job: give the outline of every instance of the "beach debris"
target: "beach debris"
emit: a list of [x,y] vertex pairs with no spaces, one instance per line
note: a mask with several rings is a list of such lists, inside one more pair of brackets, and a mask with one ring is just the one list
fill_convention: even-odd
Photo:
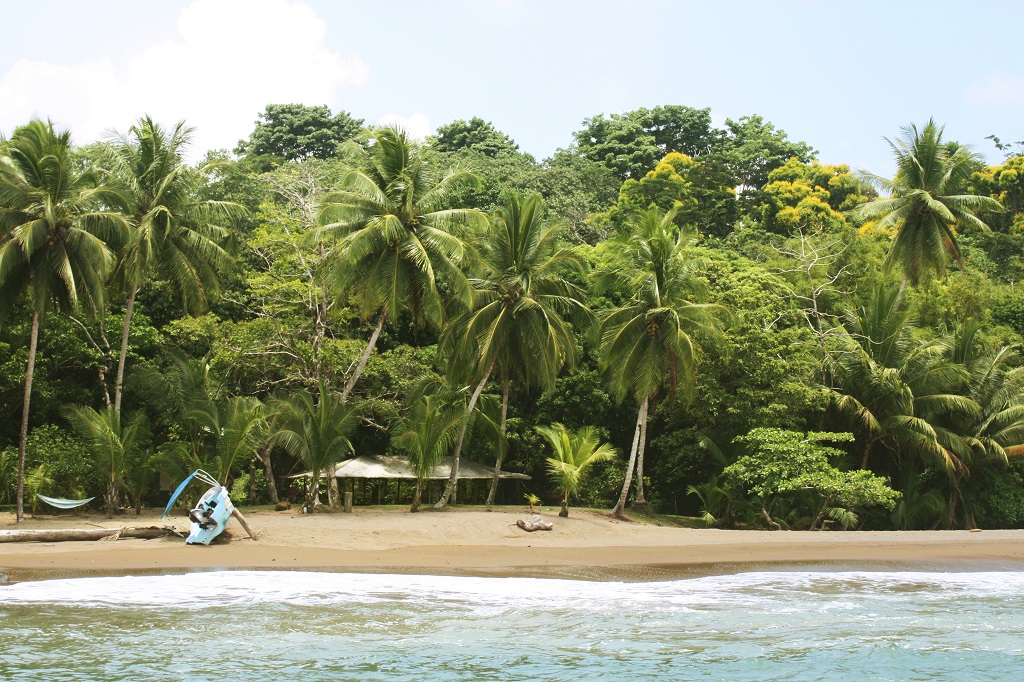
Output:
[[290,509],[291,505],[289,501],[279,501],[275,506],[275,511],[285,511]]
[[21,542],[48,542],[114,540],[124,538],[139,538],[148,539],[171,536],[176,534],[174,528],[151,526],[149,527],[129,527],[86,529],[62,529],[4,530],[0,531],[0,543]]
[[99,542],[116,541],[122,538],[124,527],[117,529],[114,533],[106,537],[100,538]]
[[516,525],[523,530],[529,532],[540,530],[553,530],[553,523],[544,521],[541,520],[538,514],[534,514],[531,520],[527,521],[522,519],[516,521]]

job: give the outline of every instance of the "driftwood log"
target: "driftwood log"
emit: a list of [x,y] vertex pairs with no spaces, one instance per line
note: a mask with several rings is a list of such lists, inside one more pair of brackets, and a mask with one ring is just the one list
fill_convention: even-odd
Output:
[[539,516],[535,514],[529,522],[521,519],[516,522],[516,525],[524,531],[531,532],[538,530],[552,530],[553,526],[551,522],[542,521]]
[[240,524],[252,540],[256,541],[258,539],[255,532],[249,525],[244,516],[235,508],[232,512],[232,516],[237,519]]
[[50,542],[73,541],[92,541],[108,539],[133,538],[142,538],[147,539],[165,537],[178,534],[172,529],[167,527],[123,527],[119,528],[39,530],[0,530],[0,543],[19,542]]

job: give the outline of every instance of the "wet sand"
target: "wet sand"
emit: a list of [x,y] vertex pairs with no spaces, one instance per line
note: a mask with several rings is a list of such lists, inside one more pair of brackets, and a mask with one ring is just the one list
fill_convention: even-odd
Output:
[[[359,510],[351,514],[300,514],[296,510],[244,512],[259,538],[254,542],[233,519],[225,533],[211,546],[189,546],[179,537],[106,541],[28,542],[0,543],[0,572],[13,581],[67,577],[237,569],[324,570],[330,571],[519,576],[552,576],[595,579],[654,580],[689,575],[783,568],[789,566],[829,568],[874,567],[940,570],[1024,570],[1024,530],[879,532],[736,531],[667,527],[614,519],[604,514],[574,510],[568,519],[558,518],[556,510],[542,511],[541,518],[554,524],[553,531],[523,532],[515,521],[531,517],[524,509],[508,508],[493,511],[460,509],[412,514],[398,510]],[[156,511],[107,519],[102,515],[37,517],[15,525],[13,514],[0,514],[0,535],[11,530],[138,527],[170,524],[185,532],[188,524],[183,515],[160,522]]]

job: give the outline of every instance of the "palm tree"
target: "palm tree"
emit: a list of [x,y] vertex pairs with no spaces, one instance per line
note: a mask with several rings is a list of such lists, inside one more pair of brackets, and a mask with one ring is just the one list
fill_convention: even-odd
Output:
[[376,315],[376,324],[365,349],[341,394],[344,403],[362,372],[387,320],[396,321],[401,312],[410,312],[416,325],[426,320],[440,327],[444,309],[437,285],[441,279],[459,295],[468,300],[468,284],[458,265],[467,258],[467,247],[457,234],[482,222],[483,216],[475,210],[447,207],[454,193],[468,185],[478,184],[474,175],[455,168],[438,179],[420,147],[409,140],[405,132],[394,127],[376,130],[370,148],[352,147],[356,166],[345,175],[340,190],[325,196],[319,215],[321,227],[316,236],[319,241],[335,244],[336,270],[340,290],[353,292],[358,308],[367,319]]
[[631,297],[625,304],[605,315],[601,327],[600,364],[615,399],[619,402],[632,395],[640,405],[623,488],[612,512],[619,517],[623,513],[635,467],[638,475],[637,506],[646,505],[643,490],[643,453],[645,448],[647,421],[651,403],[667,380],[672,397],[680,388],[687,397],[692,395],[699,352],[698,339],[718,337],[720,321],[729,317],[727,309],[720,305],[700,302],[706,294],[697,277],[701,261],[687,257],[687,249],[695,240],[695,233],[680,230],[674,223],[676,209],[666,213],[650,210],[640,215],[622,248],[625,254],[610,277],[625,286]]
[[451,476],[437,507],[444,508],[455,489],[461,451],[469,419],[486,384],[495,369],[502,375],[503,389],[499,455],[488,503],[492,503],[501,464],[510,379],[514,377],[528,386],[537,386],[546,391],[553,390],[561,367],[575,363],[577,351],[572,332],[565,318],[571,316],[588,323],[591,315],[581,301],[584,293],[565,277],[571,270],[582,274],[583,265],[572,252],[557,245],[561,225],[546,225],[543,221],[544,204],[537,193],[526,198],[509,193],[491,220],[491,228],[479,236],[481,277],[472,279],[473,302],[470,308],[451,323],[442,335],[441,346],[449,357],[448,365],[453,379],[469,368],[471,380],[477,381],[455,446]]
[[78,436],[92,451],[97,459],[97,465],[106,480],[107,488],[104,496],[108,518],[112,517],[119,503],[118,490],[125,482],[127,474],[126,467],[129,463],[138,461],[144,449],[147,432],[147,420],[144,413],[136,413],[123,424],[120,414],[108,409],[98,411],[84,406],[69,406],[63,412]]
[[556,423],[549,426],[536,426],[536,430],[551,444],[556,456],[547,460],[551,476],[558,482],[563,494],[562,507],[558,516],[568,517],[568,505],[570,496],[578,494],[584,472],[594,463],[615,458],[616,452],[610,444],[601,444],[596,428],[587,425],[573,434],[564,425]]
[[217,478],[222,485],[226,485],[237,467],[246,456],[255,454],[258,448],[266,439],[267,426],[265,406],[257,398],[248,396],[235,396],[228,399],[198,403],[188,415],[188,419],[195,424],[208,436],[204,455],[205,469]]
[[43,462],[26,474],[25,485],[28,491],[31,501],[31,511],[34,518],[36,512],[38,499],[38,494],[47,491],[54,482],[50,474],[51,466]]
[[316,396],[303,388],[285,398],[274,401],[271,406],[273,417],[272,440],[311,469],[311,483],[307,488],[307,502],[311,507],[315,502],[321,473],[326,471],[330,481],[335,479],[335,485],[329,487],[329,505],[333,508],[339,507],[334,465],[353,450],[348,437],[358,422],[359,417],[357,411],[342,400],[341,395],[329,391],[325,383],[321,382]]
[[454,444],[459,425],[463,416],[462,404],[464,400],[453,401],[440,394],[422,396],[411,402],[407,413],[397,422],[393,431],[392,442],[396,448],[406,452],[417,477],[416,488],[410,511],[415,512],[420,508],[423,483]]
[[181,480],[197,468],[209,469],[216,468],[208,443],[213,434],[209,423],[218,419],[209,415],[216,412],[216,403],[222,396],[222,387],[214,382],[210,374],[208,358],[195,359],[178,349],[171,348],[166,351],[168,366],[159,369],[148,367],[141,372],[144,384],[155,388],[155,394],[166,396],[169,402],[169,411],[173,412],[185,441],[172,444],[173,448],[161,450],[164,456],[158,457],[161,472],[174,480]]
[[[259,448],[268,441],[267,408],[257,398],[246,396],[227,396],[222,385],[214,382],[207,359],[194,359],[179,350],[168,350],[169,367],[161,371],[149,369],[144,371],[146,383],[167,395],[185,440],[177,443],[170,443],[159,451],[154,464],[172,479],[181,479],[197,468],[202,468],[226,485],[245,457],[253,453],[262,460]],[[272,480],[272,471],[267,472]]]
[[24,463],[32,385],[40,325],[50,307],[67,314],[82,306],[93,311],[102,307],[106,277],[114,258],[109,246],[123,239],[128,227],[121,215],[102,209],[121,204],[121,197],[102,181],[94,168],[83,169],[73,156],[70,133],[55,130],[52,124],[36,120],[16,130],[6,145],[6,155],[0,158],[0,314],[5,313],[27,289],[30,293],[33,314],[23,404],[19,449],[17,521],[23,521]]
[[981,408],[971,424],[961,423],[959,430],[980,440],[986,453],[1001,463],[1007,463],[1010,457],[1024,455],[1024,369],[1018,349],[1012,346],[991,348],[976,338],[982,324],[971,321],[960,326],[955,337],[953,360],[966,368],[971,377],[967,393]]
[[[977,335],[982,326],[978,321],[966,321],[956,329],[952,346],[952,361],[964,367],[970,377],[964,394],[978,405],[978,411],[968,413],[961,411],[948,414],[948,427],[972,446],[972,459],[964,467],[960,479],[977,478],[977,469],[984,467],[1003,467],[1014,457],[1024,455],[1024,369],[1017,349],[1011,346],[993,347],[981,341]],[[974,520],[969,506],[968,491],[959,480],[953,480],[947,507],[947,524],[953,525],[958,502],[964,502],[965,520],[968,526],[974,527]]]
[[222,246],[229,234],[223,224],[232,221],[245,211],[240,205],[229,202],[197,201],[198,174],[183,162],[182,155],[193,130],[180,121],[169,134],[147,116],[140,119],[127,135],[120,136],[108,155],[113,174],[127,202],[127,213],[132,226],[130,238],[121,250],[114,275],[116,284],[126,293],[126,309],[115,384],[114,410],[120,412],[129,331],[136,295],[154,276],[163,279],[176,289],[186,312],[199,314],[207,308],[207,293],[219,289],[219,279],[233,261]]
[[890,196],[863,205],[855,209],[857,216],[869,219],[878,218],[879,229],[896,229],[896,234],[886,261],[887,269],[899,262],[904,274],[902,289],[909,283],[915,285],[928,274],[944,276],[949,256],[961,260],[955,231],[958,225],[986,231],[990,228],[975,215],[981,210],[1001,211],[1002,207],[996,199],[963,193],[971,174],[979,168],[982,158],[961,145],[942,142],[943,129],[930,120],[921,131],[913,124],[902,129],[902,137],[894,141],[886,140],[892,149],[897,165],[896,177],[891,181],[871,174],[861,174],[865,180]]
[[914,337],[914,326],[898,290],[879,286],[865,305],[847,314],[835,347],[828,360],[828,368],[838,408],[856,421],[854,428],[864,444],[861,468],[868,469],[873,448],[880,443],[895,453],[897,469],[904,467],[903,455],[914,455],[954,476],[971,454],[971,444],[954,431],[941,426],[942,420],[952,414],[977,415],[978,403],[960,393],[969,379],[965,370],[947,357],[947,346],[942,340],[920,341]]

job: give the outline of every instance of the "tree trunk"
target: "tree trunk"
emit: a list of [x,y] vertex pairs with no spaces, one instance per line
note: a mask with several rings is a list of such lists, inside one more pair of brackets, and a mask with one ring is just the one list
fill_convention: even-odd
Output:
[[490,363],[483,377],[475,389],[467,409],[466,414],[460,429],[453,455],[452,469],[449,480],[441,497],[433,508],[440,510],[444,509],[454,494],[457,485],[460,456],[467,428],[476,404],[494,368],[496,361],[496,356]]
[[560,512],[559,513],[559,517],[566,518],[569,516],[568,501],[567,497],[563,499],[563,500]]
[[908,282],[908,277],[904,275],[898,292],[896,301],[894,306],[897,308],[901,305]]
[[867,470],[869,457],[873,446],[873,440],[869,437],[862,459],[861,466],[861,470]]
[[376,326],[362,355],[352,375],[346,383],[341,396],[341,402],[345,404],[356,382],[364,370],[370,356],[381,332],[386,318],[386,313],[382,310],[379,315]]
[[506,453],[507,446],[506,437],[507,412],[509,397],[509,379],[506,377],[503,382],[503,393],[500,423],[499,446],[499,450],[497,458],[493,477],[487,499],[486,504],[491,505],[495,504],[496,493],[504,457]]
[[641,404],[639,412],[635,434],[627,467],[626,475],[620,496],[615,506],[612,511],[613,516],[622,517],[634,471],[641,435],[643,431],[642,426],[646,422],[649,398],[645,398]]
[[337,482],[335,464],[334,461],[327,466],[328,478],[328,505],[333,510],[340,508],[340,494]]
[[817,516],[812,523],[810,530],[820,530],[819,526],[823,521],[827,513],[828,508],[832,501],[831,497],[825,499],[821,508]]
[[[319,303],[312,306],[314,310],[314,320],[315,332],[312,344],[312,352],[314,360],[314,373],[317,383],[322,379],[322,357],[321,353],[322,345],[327,333],[327,319],[330,306],[328,300],[328,288],[325,280],[321,276],[319,290],[320,298]],[[322,265],[326,258],[326,252],[322,241],[317,243],[319,259]]]
[[34,314],[31,329],[29,354],[26,372],[26,379],[23,400],[23,409],[20,433],[19,446],[16,503],[16,521],[19,523],[24,521],[24,504],[25,464],[31,392],[38,341],[40,318],[37,310]]
[[305,497],[308,511],[312,512],[319,502],[319,483],[320,469],[312,469],[310,478],[307,483],[306,493]]
[[277,504],[280,500],[272,467],[270,456],[273,448],[273,444],[269,444],[261,451],[257,450],[257,455],[264,466],[267,490],[267,493],[271,503]]
[[85,324],[70,314],[65,316],[77,325],[83,332],[90,345],[103,359],[103,363],[99,365],[97,369],[98,377],[103,396],[104,403],[104,407],[109,410],[113,407],[109,388],[107,381],[107,375],[111,369],[114,357],[111,350],[102,325],[100,327],[100,337],[104,342],[104,346],[101,348],[92,336]]
[[109,482],[107,491],[105,496],[107,505],[107,518],[113,518],[118,503],[116,485],[116,481],[112,478]]
[[130,326],[134,303],[138,289],[135,285],[132,285],[129,291],[126,307],[125,319],[118,362],[115,384],[114,411],[120,416],[123,385],[123,380],[126,358]]
[[766,507],[762,503],[761,510],[761,515],[765,520],[770,530],[781,530],[781,525],[772,519]]
[[417,478],[416,486],[413,500],[410,509],[412,513],[418,512],[421,505],[422,487],[423,482],[422,479]]
[[539,515],[535,514],[530,522],[522,519],[517,520],[516,525],[525,531],[532,532],[539,530],[544,530],[551,531],[554,525],[550,522],[541,521]]
[[643,511],[648,511],[649,507],[644,492],[644,483],[643,479],[644,471],[644,456],[647,437],[647,419],[645,418],[641,425],[641,430],[638,448],[637,459],[637,494],[634,503],[634,508]]
[[946,529],[948,530],[954,528],[955,524],[955,520],[958,498],[958,490],[955,483],[949,495],[949,501],[947,511]]

